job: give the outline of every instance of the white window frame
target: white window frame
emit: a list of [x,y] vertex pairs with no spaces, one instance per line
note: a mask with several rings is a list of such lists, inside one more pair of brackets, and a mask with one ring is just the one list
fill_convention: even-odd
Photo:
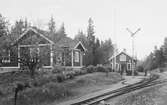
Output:
[[11,62],[10,55],[11,57],[10,52],[10,50],[7,50],[7,56],[3,57],[2,59],[2,63],[10,63]]
[[120,57],[120,61],[126,61],[126,55],[125,54],[121,54]]
[[79,58],[80,54],[78,51],[75,51],[74,54],[74,61],[78,63],[79,62]]

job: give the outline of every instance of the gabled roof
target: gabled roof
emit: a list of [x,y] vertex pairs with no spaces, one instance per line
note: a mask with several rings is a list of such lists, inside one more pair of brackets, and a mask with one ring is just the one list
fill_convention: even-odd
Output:
[[124,54],[130,57],[131,59],[132,57],[135,61],[135,59],[125,52],[123,51],[119,53],[114,56],[111,56],[109,59],[109,61],[118,56],[121,54]]
[[16,43],[20,41],[29,31],[33,31],[33,32],[42,37],[48,41],[52,44],[54,44],[54,42],[47,37],[43,34],[42,34],[35,29],[33,28],[28,28],[24,33],[20,35],[20,36],[16,41]]
[[80,44],[84,50],[85,52],[86,50],[86,49],[82,43],[81,41],[74,40],[69,37],[64,37],[58,40],[54,40],[54,38],[52,38],[50,34],[48,32],[35,28],[31,28],[33,27],[29,28],[28,29],[24,31],[24,33],[20,35],[20,36],[15,42],[13,45],[17,43],[30,31],[32,31],[43,38],[50,42],[50,43],[55,45],[56,47],[55,48],[61,49],[59,48],[67,47],[72,49],[76,49]]
[[87,50],[84,46],[80,40],[74,48],[76,49],[79,45],[81,45],[85,52]]
[[60,48],[67,47],[73,49],[77,49],[78,46],[81,45],[85,52],[86,50],[86,49],[82,43],[81,41],[77,41],[72,39],[68,37],[63,37],[65,38],[61,38],[56,44],[57,46],[62,47]]

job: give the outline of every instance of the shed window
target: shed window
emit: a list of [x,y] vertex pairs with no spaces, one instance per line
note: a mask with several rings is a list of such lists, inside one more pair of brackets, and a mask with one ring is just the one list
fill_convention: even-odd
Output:
[[10,50],[4,50],[4,53],[2,59],[2,63],[10,63],[11,61],[10,56],[10,52],[11,54]]
[[131,63],[128,63],[127,65],[127,69],[130,70],[131,70]]
[[119,70],[119,65],[120,64],[116,63],[116,70]]
[[122,54],[120,56],[120,61],[126,61],[126,55]]
[[74,60],[75,62],[79,62],[79,52],[77,50],[74,54],[75,58]]

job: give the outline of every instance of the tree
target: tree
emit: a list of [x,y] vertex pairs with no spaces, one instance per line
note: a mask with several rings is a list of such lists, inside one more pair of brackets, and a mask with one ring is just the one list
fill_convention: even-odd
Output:
[[95,65],[100,64],[100,59],[101,61],[100,57],[101,59],[100,55],[101,56],[100,48],[101,44],[100,46],[100,41],[97,37],[96,39],[95,44],[95,53],[94,57],[95,55],[94,59],[94,63]]
[[13,26],[12,25],[10,36],[12,41],[15,41],[28,27],[28,23],[26,18],[25,20],[20,19],[18,20],[17,20]]
[[164,59],[166,63],[167,61],[167,36],[164,40],[164,43],[161,48],[162,48]]
[[81,41],[87,49],[88,45],[88,43],[86,35],[84,34],[82,30],[80,32],[79,30],[76,36],[75,34],[74,40],[79,41]]
[[[41,59],[43,55],[40,55],[39,52],[38,48],[39,49],[38,45],[37,44],[36,46],[30,49],[26,49],[26,48],[21,50],[22,55],[19,59],[18,57],[18,62],[22,65],[28,68],[28,69],[30,73],[30,77],[33,79],[34,79],[34,75],[36,70],[40,68],[42,66],[42,62],[41,64],[42,60]],[[43,53],[45,53],[44,51]],[[23,67],[22,69],[24,69]]]
[[5,19],[5,17],[3,17],[0,13],[0,37],[4,36],[8,34],[8,23]]
[[102,63],[103,64],[108,62],[108,58],[112,56],[113,54],[113,48],[114,50],[111,39],[107,39],[109,40],[102,41],[101,44],[99,51],[100,55],[99,58],[100,56],[99,60],[100,58],[100,63]]
[[163,49],[161,48],[159,49],[155,49],[154,56],[155,54],[154,63],[154,64],[156,68],[160,68],[164,66],[165,58],[163,53]]
[[65,28],[64,23],[63,23],[60,28],[56,33],[54,36],[54,40],[57,41],[58,41],[63,38],[67,36],[66,31],[65,33]]
[[48,24],[49,32],[51,33],[55,33],[56,31],[55,21],[53,17],[51,16],[50,20]]
[[8,21],[6,21],[5,17],[3,17],[0,13],[0,53],[4,48],[8,48],[10,43],[10,41],[8,35],[9,31],[8,26],[9,25]]
[[66,35],[64,23],[63,22],[59,31],[59,33],[61,37],[65,37]]
[[87,57],[89,58],[88,64],[93,65],[95,65],[95,39],[94,32],[95,34],[94,29],[93,20],[90,18],[89,17],[88,24],[87,33],[88,47]]

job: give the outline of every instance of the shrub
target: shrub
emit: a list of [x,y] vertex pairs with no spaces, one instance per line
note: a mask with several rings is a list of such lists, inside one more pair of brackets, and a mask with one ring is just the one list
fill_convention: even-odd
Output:
[[44,77],[42,76],[37,78],[33,81],[32,82],[31,84],[36,87],[40,87],[46,84],[47,82],[48,84],[51,80],[50,81],[50,77]]
[[106,68],[103,68],[105,67],[100,65],[96,67],[97,71],[100,72],[105,72],[106,70]]
[[135,69],[134,74],[136,77],[138,74],[138,73]]
[[163,68],[159,68],[159,70],[161,73],[165,71],[164,70]]
[[107,70],[108,69],[109,72],[112,72],[113,71],[111,67],[112,66],[105,66]]
[[57,77],[57,82],[59,82],[59,83],[64,81],[66,78],[64,74],[59,74],[55,77]]
[[144,70],[143,66],[137,66],[136,70],[139,72],[144,72]]
[[126,75],[129,76],[133,75],[132,74],[132,71],[126,71]]
[[67,79],[73,79],[74,77],[74,73],[72,72],[67,74],[66,75]]
[[89,65],[86,69],[87,69],[87,73],[92,73],[97,71],[95,67],[93,65]]
[[64,71],[65,71],[66,68],[61,66],[54,66],[53,71],[52,69],[52,73],[60,73]]
[[[133,75],[132,72],[133,71],[128,71],[127,70],[126,75],[130,76]],[[138,74],[138,73],[135,69],[134,74],[136,77]]]

